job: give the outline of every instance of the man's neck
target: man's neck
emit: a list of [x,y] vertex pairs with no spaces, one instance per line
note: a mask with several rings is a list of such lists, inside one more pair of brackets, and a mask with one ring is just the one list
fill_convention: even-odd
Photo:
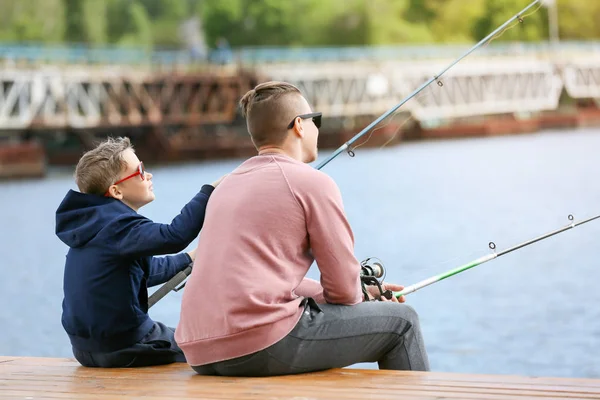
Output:
[[285,155],[299,161],[303,162],[303,159],[301,151],[293,151],[289,149],[284,146],[263,146],[258,149],[258,155],[273,154],[280,154]]
[[281,154],[289,155],[287,151],[281,147],[275,146],[263,146],[258,149],[258,153],[259,155],[270,154],[274,153]]

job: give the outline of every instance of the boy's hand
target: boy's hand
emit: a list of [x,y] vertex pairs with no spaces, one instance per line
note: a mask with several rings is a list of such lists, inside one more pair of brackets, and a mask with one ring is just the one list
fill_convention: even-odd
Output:
[[190,257],[192,259],[192,263],[195,259],[196,249],[193,250],[187,253]]
[[216,181],[212,183],[212,185],[215,189],[221,182],[221,181],[229,174],[226,174],[224,175]]

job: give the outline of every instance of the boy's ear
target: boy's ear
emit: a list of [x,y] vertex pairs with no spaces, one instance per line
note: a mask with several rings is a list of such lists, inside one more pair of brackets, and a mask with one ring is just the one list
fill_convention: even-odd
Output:
[[111,185],[108,190],[109,195],[114,198],[117,199],[122,200],[123,196],[123,194],[116,185]]

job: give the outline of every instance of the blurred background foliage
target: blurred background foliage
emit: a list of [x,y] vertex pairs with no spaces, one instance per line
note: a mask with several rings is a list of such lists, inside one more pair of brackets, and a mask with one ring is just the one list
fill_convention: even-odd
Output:
[[[530,0],[1,0],[0,5],[0,41],[16,43],[81,44],[88,46],[133,46],[148,49],[176,49],[190,46],[199,41],[209,48],[216,48],[220,42],[233,47],[264,46],[345,46],[450,43],[471,43],[482,38],[509,17],[528,4]],[[564,40],[591,40],[600,37],[600,14],[600,0],[557,0],[560,38]],[[507,31],[497,41],[548,41],[548,9],[543,7],[531,16],[534,21]]]

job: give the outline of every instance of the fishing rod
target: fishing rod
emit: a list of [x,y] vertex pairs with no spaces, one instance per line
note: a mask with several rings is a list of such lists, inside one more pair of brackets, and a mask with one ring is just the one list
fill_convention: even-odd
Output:
[[337,149],[327,158],[316,167],[319,170],[344,151],[347,150],[349,155],[353,158],[354,152],[350,146],[363,136],[383,120],[419,93],[433,82],[437,82],[438,86],[442,87],[443,83],[439,78],[455,65],[474,51],[489,41],[511,23],[517,19],[521,24],[524,21],[522,15],[535,5],[541,0],[535,0],[496,29],[491,33],[481,40],[462,55],[437,74],[424,83],[399,103],[384,113],[352,138]]
[[168,294],[172,290],[176,292],[182,289],[185,285],[185,283],[178,287],[191,273],[192,269],[193,263],[190,263],[186,268],[178,273],[172,278],[168,281],[155,292],[149,296],[148,303],[148,309],[154,305],[161,299]]
[[[600,218],[600,215],[598,215],[579,222],[572,222],[564,227],[516,245],[501,251],[495,253],[496,246],[494,242],[489,242],[489,248],[494,251],[493,253],[479,258],[471,262],[455,268],[441,274],[429,278],[409,286],[398,292],[394,292],[393,295],[398,298],[401,296],[412,293],[422,288],[445,279],[485,263],[501,256],[543,240],[560,233]],[[574,221],[573,214],[568,216],[569,221]]]
[[[351,157],[354,153],[350,146],[363,136],[383,120],[419,93],[433,82],[437,82],[438,86],[442,87],[443,83],[439,78],[455,65],[470,54],[489,41],[511,23],[516,20],[523,23],[523,14],[541,1],[535,0],[505,22],[459,57],[452,62],[444,69],[424,83],[399,103],[387,111],[375,120],[352,138],[341,146],[331,155],[316,167],[319,170],[344,151],[345,149]],[[166,283],[151,296],[152,304],[149,300],[149,308],[157,302],[171,290],[174,290],[191,272],[191,268],[186,274],[179,274]],[[184,284],[175,290],[180,290],[186,285]]]

